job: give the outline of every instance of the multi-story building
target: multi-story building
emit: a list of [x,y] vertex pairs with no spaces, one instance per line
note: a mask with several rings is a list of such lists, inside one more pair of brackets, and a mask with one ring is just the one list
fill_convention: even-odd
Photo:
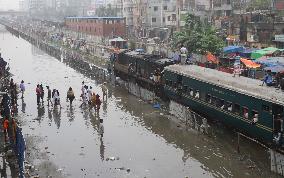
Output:
[[29,0],[28,5],[28,10],[31,15],[35,15],[42,12],[44,8],[46,5],[46,4],[44,0]]
[[84,33],[100,37],[113,38],[114,36],[125,37],[126,35],[126,27],[125,18],[121,17],[69,17],[65,18],[65,23],[66,27],[75,31]]
[[20,0],[19,3],[19,10],[22,11],[27,12],[29,8],[29,1],[27,0]]

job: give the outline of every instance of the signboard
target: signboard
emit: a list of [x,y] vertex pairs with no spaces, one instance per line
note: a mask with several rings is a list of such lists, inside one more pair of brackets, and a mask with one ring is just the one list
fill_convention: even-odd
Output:
[[284,35],[275,35],[275,41],[282,42],[284,42]]

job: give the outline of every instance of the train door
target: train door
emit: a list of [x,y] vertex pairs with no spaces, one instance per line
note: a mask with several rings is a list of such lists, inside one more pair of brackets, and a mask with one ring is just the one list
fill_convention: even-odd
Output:
[[273,104],[272,107],[273,123],[273,130],[274,134],[282,133],[283,131],[284,126],[283,125],[283,106],[275,104]]

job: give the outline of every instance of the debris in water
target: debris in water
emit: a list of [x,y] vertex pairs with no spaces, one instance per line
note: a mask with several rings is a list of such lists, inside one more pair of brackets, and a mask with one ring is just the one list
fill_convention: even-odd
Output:
[[108,160],[113,161],[117,159],[114,157],[109,157],[105,159],[107,160],[105,161],[110,161]]
[[162,116],[165,114],[161,113],[159,114]]
[[130,171],[129,167],[126,171],[127,171],[128,174]]

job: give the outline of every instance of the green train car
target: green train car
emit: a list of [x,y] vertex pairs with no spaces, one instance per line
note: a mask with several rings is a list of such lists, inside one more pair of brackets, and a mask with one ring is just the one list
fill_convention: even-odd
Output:
[[219,120],[224,123],[235,128],[241,132],[268,144],[278,143],[278,145],[282,145],[283,139],[283,121],[284,95],[283,91],[277,89],[272,87],[262,86],[262,81],[237,76],[235,77],[231,74],[225,73],[215,70],[193,65],[173,65],[165,67],[163,78],[165,84],[164,87],[164,91],[169,99],[190,107],[191,109],[212,119]]

